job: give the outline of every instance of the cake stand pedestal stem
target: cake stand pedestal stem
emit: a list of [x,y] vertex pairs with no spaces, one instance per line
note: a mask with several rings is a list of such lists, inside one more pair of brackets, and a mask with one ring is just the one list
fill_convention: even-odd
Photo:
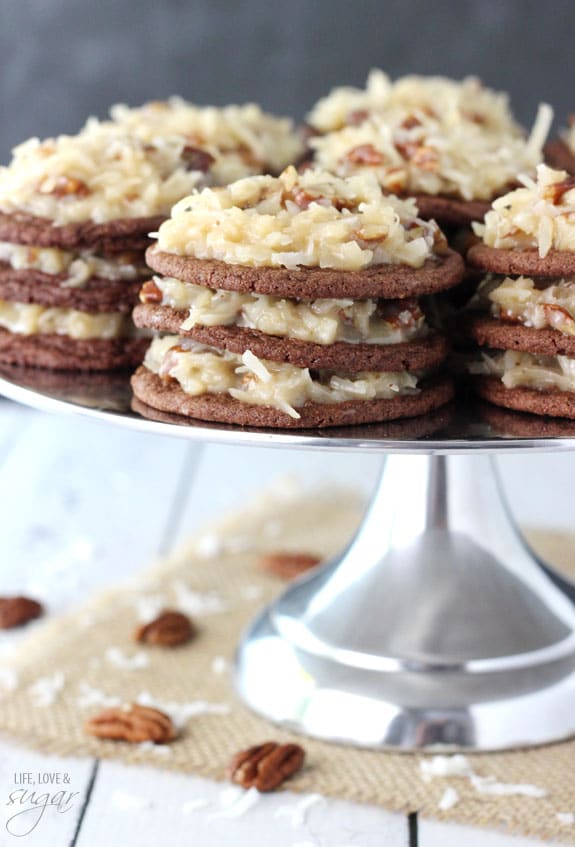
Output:
[[575,734],[575,609],[572,586],[548,570],[528,547],[508,511],[492,458],[478,455],[403,455],[388,456],[378,487],[364,519],[347,549],[314,573],[292,584],[281,598],[263,612],[243,638],[237,653],[236,678],[238,690],[248,705],[271,720],[308,735],[365,746],[411,750],[436,748],[486,750],[551,742]]

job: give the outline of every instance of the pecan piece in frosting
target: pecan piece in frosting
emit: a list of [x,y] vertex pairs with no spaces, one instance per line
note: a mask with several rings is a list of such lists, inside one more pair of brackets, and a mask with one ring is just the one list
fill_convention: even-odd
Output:
[[350,162],[360,165],[375,166],[382,165],[384,162],[384,157],[382,153],[375,148],[372,144],[366,143],[367,144],[358,145],[347,152],[344,158]]
[[53,188],[46,190],[41,183],[39,192],[51,194],[58,198],[64,198],[68,196],[74,196],[79,198],[83,198],[88,196],[92,193],[87,184],[83,181],[74,177],[60,176],[56,180]]
[[215,162],[215,158],[206,150],[193,146],[187,145],[182,149],[181,158],[185,165],[187,171],[199,171],[205,173],[210,169],[211,165]]
[[545,187],[543,194],[545,198],[555,205],[561,201],[565,193],[575,188],[575,176],[568,176],[567,178],[559,182],[551,184]]
[[187,642],[195,635],[196,630],[190,618],[183,613],[172,610],[164,610],[153,620],[137,628],[134,635],[136,641],[158,646],[169,647],[178,646]]
[[32,599],[22,596],[13,596],[11,597],[0,597],[0,629],[9,629],[21,626],[38,617],[43,614],[43,608],[40,603]]
[[140,302],[147,304],[161,304],[163,299],[163,293],[156,283],[152,279],[145,282],[140,290],[139,295]]
[[131,706],[106,709],[89,719],[85,725],[85,730],[88,734],[102,739],[126,741],[132,743],[139,743],[150,741],[156,744],[162,744],[173,740],[176,736],[175,728],[169,716],[159,710],[133,703]]
[[259,562],[260,567],[269,572],[284,579],[293,579],[320,564],[321,558],[311,553],[283,551],[267,552],[262,556]]
[[286,780],[302,768],[305,756],[304,749],[299,745],[291,743],[281,744],[274,742],[267,742],[249,748],[235,755],[227,768],[227,775],[231,781],[238,784],[247,789],[254,787],[261,792],[271,791],[278,787]]

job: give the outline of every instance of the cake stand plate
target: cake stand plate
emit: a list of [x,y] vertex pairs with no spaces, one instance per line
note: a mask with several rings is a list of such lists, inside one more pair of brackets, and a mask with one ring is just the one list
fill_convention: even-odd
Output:
[[480,751],[546,743],[575,735],[575,586],[540,561],[521,536],[504,501],[492,455],[502,450],[575,450],[575,423],[507,412],[468,400],[420,419],[349,428],[303,431],[253,429],[186,421],[133,403],[126,376],[83,376],[1,368],[0,395],[47,411],[74,413],[135,430],[219,443],[318,449],[369,451],[388,454],[379,484],[359,531],[346,549],[315,572],[298,580],[251,625],[237,649],[236,683],[239,694],[252,709],[276,723],[311,736],[373,748]]

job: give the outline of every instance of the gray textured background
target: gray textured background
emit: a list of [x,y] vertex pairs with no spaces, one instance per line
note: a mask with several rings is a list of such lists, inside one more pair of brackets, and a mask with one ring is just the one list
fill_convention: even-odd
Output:
[[133,104],[177,93],[197,102],[219,104],[257,100],[267,108],[300,117],[315,99],[337,83],[361,84],[371,66],[381,66],[394,76],[408,72],[443,73],[459,77],[472,72],[481,76],[488,84],[509,90],[516,113],[526,124],[532,121],[538,101],[545,99],[554,105],[559,123],[575,106],[572,82],[574,65],[575,1],[551,0],[545,3],[528,0],[410,0],[199,0],[195,2],[140,0],[0,0],[0,161],[6,161],[12,146],[29,135],[43,136],[77,130],[88,114],[105,115],[109,103],[121,101]]

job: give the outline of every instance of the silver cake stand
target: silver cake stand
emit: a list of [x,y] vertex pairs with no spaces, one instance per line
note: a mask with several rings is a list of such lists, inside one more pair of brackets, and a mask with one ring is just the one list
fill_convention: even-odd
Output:
[[[347,549],[316,572],[293,583],[279,599],[261,613],[244,636],[237,650],[236,681],[240,695],[253,710],[277,723],[307,735],[374,748],[491,750],[552,742],[575,733],[575,587],[540,561],[522,538],[504,501],[493,458],[498,451],[575,450],[575,424],[541,420],[466,402],[421,420],[334,430],[290,432],[190,423],[140,407],[145,416],[131,410],[127,378],[115,376],[111,381],[1,369],[0,394],[46,411],[80,414],[129,429],[216,443],[387,453],[382,477],[362,524]],[[537,480],[526,479],[536,496]]]

